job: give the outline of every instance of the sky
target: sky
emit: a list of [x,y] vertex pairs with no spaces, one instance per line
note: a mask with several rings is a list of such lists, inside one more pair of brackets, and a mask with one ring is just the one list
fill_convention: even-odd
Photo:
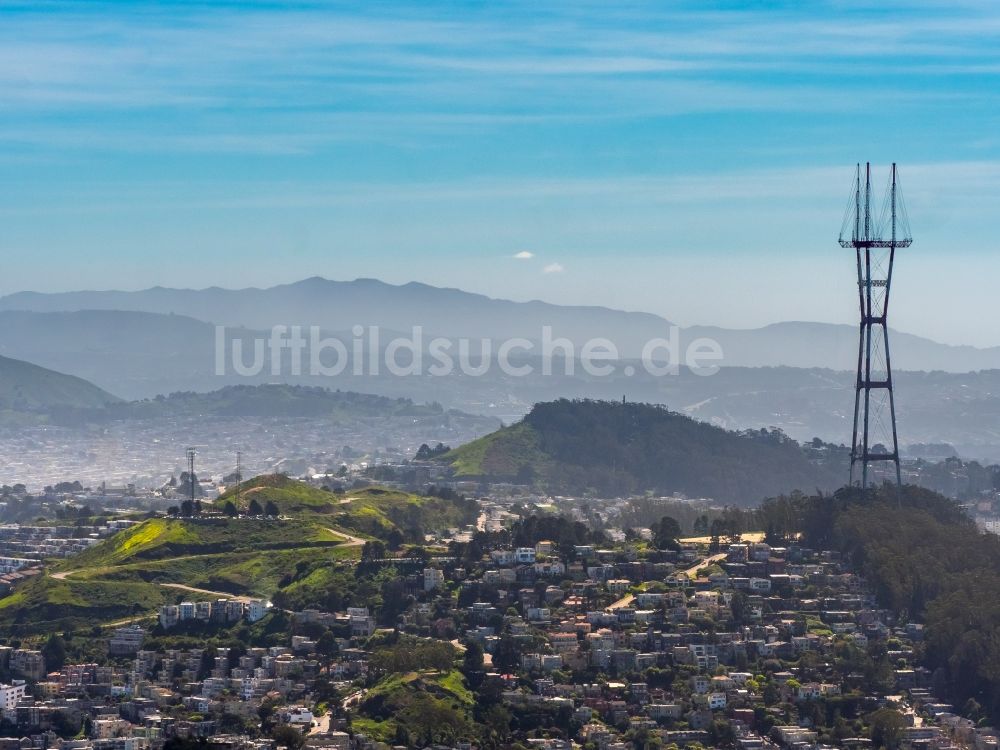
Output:
[[892,326],[948,343],[1000,345],[1000,300],[994,291],[1000,270],[1000,5],[994,2],[786,2],[376,2],[364,3],[5,2],[0,10],[0,291],[273,285],[312,276],[418,281],[513,299],[592,304],[657,313],[676,323],[752,327],[783,320],[856,321],[855,258],[836,244],[857,161],[872,161],[879,187],[896,161],[915,243],[898,254],[891,312]]

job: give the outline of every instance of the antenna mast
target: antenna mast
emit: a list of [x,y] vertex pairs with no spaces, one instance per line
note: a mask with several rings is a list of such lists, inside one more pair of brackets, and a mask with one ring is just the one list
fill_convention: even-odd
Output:
[[860,469],[860,487],[867,490],[876,465],[888,461],[894,465],[896,486],[901,485],[901,477],[887,321],[889,294],[896,248],[906,248],[912,243],[905,209],[899,193],[897,167],[893,164],[881,211],[876,216],[872,211],[871,165],[866,162],[863,183],[860,163],[857,167],[853,193],[838,241],[842,247],[853,247],[856,252],[860,320],[855,403],[851,454],[850,483],[856,485],[856,471]]
[[242,478],[241,469],[241,460],[242,452],[238,450],[236,452],[236,486],[235,493],[237,510],[239,508],[241,483]]
[[192,513],[194,512],[195,504],[195,475],[194,471],[196,451],[194,447],[190,447],[186,450],[186,454],[188,463],[188,476]]

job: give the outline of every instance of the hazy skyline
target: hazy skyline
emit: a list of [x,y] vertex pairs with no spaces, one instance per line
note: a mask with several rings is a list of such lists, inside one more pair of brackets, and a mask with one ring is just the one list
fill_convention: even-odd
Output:
[[748,327],[783,320],[856,321],[853,256],[835,243],[856,160],[873,160],[880,187],[889,161],[897,160],[916,242],[899,255],[891,318],[894,327],[949,343],[1000,344],[996,205],[1000,199],[1000,9],[991,3],[819,4],[778,3],[594,4],[381,3],[357,9],[342,4],[228,3],[6,3],[0,10],[0,291],[271,285],[315,275],[453,286],[498,297],[589,304],[653,312],[679,323]]

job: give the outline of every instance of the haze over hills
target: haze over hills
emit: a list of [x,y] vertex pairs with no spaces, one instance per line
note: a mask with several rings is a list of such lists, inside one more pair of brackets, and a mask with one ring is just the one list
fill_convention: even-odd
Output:
[[[595,335],[613,339],[626,357],[648,339],[667,335],[669,322],[656,316],[594,307],[577,308],[539,303],[518,303],[419,284],[395,286],[372,280],[339,282],[314,278],[269,289],[219,290],[175,290],[158,288],[137,292],[18,293],[0,299],[0,353],[78,376],[126,399],[142,399],[179,391],[213,392],[225,386],[279,383],[320,386],[430,403],[514,421],[537,403],[562,397],[634,400],[660,404],[729,429],[776,425],[795,438],[846,442],[850,436],[857,329],[853,326],[791,321],[748,331],[699,326],[680,330],[681,349],[698,336],[714,337],[724,349],[723,367],[713,377],[698,377],[683,369],[677,376],[655,377],[636,367],[635,375],[590,376],[578,366],[570,376],[559,367],[545,376],[535,350],[513,358],[534,368],[530,376],[510,377],[495,366],[479,377],[354,373],[350,367],[336,377],[293,373],[286,361],[275,374],[268,364],[252,377],[236,373],[228,363],[221,375],[217,370],[216,324],[226,324],[227,351],[239,340],[246,358],[273,323],[315,323],[353,350],[351,325],[381,326],[380,347],[415,324],[425,326],[424,349],[432,336],[470,337],[476,352],[479,338],[524,337],[537,343],[544,325],[553,325],[553,336],[583,341]],[[966,458],[1000,460],[1000,434],[993,416],[1000,413],[1000,349],[949,346],[894,331],[893,352],[901,443],[949,442]],[[234,323],[263,324],[260,328],[235,328]],[[367,361],[373,349],[365,339],[362,350]]]
[[12,412],[37,412],[59,407],[97,409],[121,401],[117,397],[80,378],[53,371],[28,362],[0,356],[0,411]]
[[[413,325],[422,326],[427,336],[490,338],[522,337],[539,342],[543,326],[551,326],[554,336],[569,338],[579,346],[588,339],[604,336],[615,343],[623,357],[637,357],[648,340],[667,336],[671,322],[654,314],[616,310],[597,306],[563,306],[538,301],[516,302],[413,282],[396,286],[372,279],[337,281],[315,277],[269,288],[229,290],[216,287],[196,290],[157,287],[139,291],[87,291],[56,293],[19,292],[0,298],[0,309],[51,313],[102,310],[129,311],[184,316],[219,325],[266,330],[277,324],[316,325],[327,331],[349,331],[355,324],[409,333]],[[784,322],[756,329],[739,330],[707,326],[681,328],[682,345],[701,336],[715,338],[723,346],[725,366],[787,366],[852,370],[856,356],[856,326],[806,322]],[[893,356],[897,370],[939,370],[958,372],[1000,368],[1000,347],[981,348],[943,344],[910,334],[893,332]],[[126,325],[138,334],[137,325],[162,326],[148,317],[131,319]],[[75,325],[66,318],[49,320],[52,325]]]
[[22,292],[0,298],[0,310],[24,310],[42,312],[93,310],[123,310],[184,315],[221,325],[266,330],[277,324],[316,325],[328,331],[348,331],[356,325],[408,332],[417,324],[429,334],[453,337],[496,338],[523,336],[537,341],[544,326],[551,326],[558,334],[576,341],[599,336],[615,339],[623,350],[638,353],[647,339],[666,335],[668,322],[652,314],[623,312],[600,307],[567,307],[537,301],[520,303],[413,282],[398,286],[371,279],[336,281],[315,277],[271,288],[178,290],[159,287],[134,292],[90,291],[49,294]]
[[81,377],[127,399],[152,397],[158,394],[187,389],[211,390],[223,384],[212,377],[214,325],[181,315],[166,315],[127,311],[85,310],[84,311],[41,313],[21,311],[0,311],[0,353]]
[[102,484],[158,487],[183,470],[185,447],[197,446],[199,471],[220,478],[233,470],[236,449],[242,451],[244,469],[249,472],[287,472],[297,475],[326,471],[372,456],[401,461],[413,456],[422,443],[460,445],[499,428],[500,419],[402,399],[315,387],[276,384],[229,386],[207,393],[181,392],[142,401],[118,401],[102,406],[94,399],[49,399],[53,405],[30,407],[22,401],[0,405],[0,460],[6,484],[20,482],[37,489],[70,477],[90,486]]
[[117,422],[206,418],[306,419],[327,421],[330,425],[375,419],[394,419],[418,423],[452,419],[478,426],[480,433],[499,426],[499,420],[447,409],[436,403],[421,404],[405,398],[396,398],[310,386],[276,384],[227,386],[207,393],[177,392],[152,399],[124,401],[79,378],[52,371],[26,362],[0,357],[0,426],[31,416],[61,427],[82,427]]
[[[707,337],[719,342],[725,354],[725,363],[733,366],[750,367],[766,367],[783,366],[805,368],[825,368],[837,370],[853,370],[858,350],[858,326],[812,322],[788,321],[753,329],[728,329],[711,326],[694,326],[683,329],[689,337]],[[950,345],[892,329],[891,334],[891,351],[894,371],[938,371],[960,373],[1000,368],[1000,347],[983,348]]]
[[208,393],[178,392],[152,399],[111,403],[96,407],[61,408],[53,410],[53,418],[62,423],[92,424],[116,420],[135,420],[189,417],[218,417],[301,418],[339,420],[352,420],[368,418],[388,418],[415,419],[452,416],[471,419],[486,425],[490,423],[489,418],[469,415],[454,410],[449,412],[438,404],[418,404],[409,399],[394,399],[375,395],[346,391],[337,391],[315,386],[299,386],[283,384],[227,386]]

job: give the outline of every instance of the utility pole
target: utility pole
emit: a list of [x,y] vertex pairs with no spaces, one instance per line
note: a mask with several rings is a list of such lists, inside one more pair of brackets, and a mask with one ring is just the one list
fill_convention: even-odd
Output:
[[239,508],[241,484],[242,477],[241,470],[241,460],[242,452],[238,450],[236,452],[236,488],[235,493],[237,510]]

